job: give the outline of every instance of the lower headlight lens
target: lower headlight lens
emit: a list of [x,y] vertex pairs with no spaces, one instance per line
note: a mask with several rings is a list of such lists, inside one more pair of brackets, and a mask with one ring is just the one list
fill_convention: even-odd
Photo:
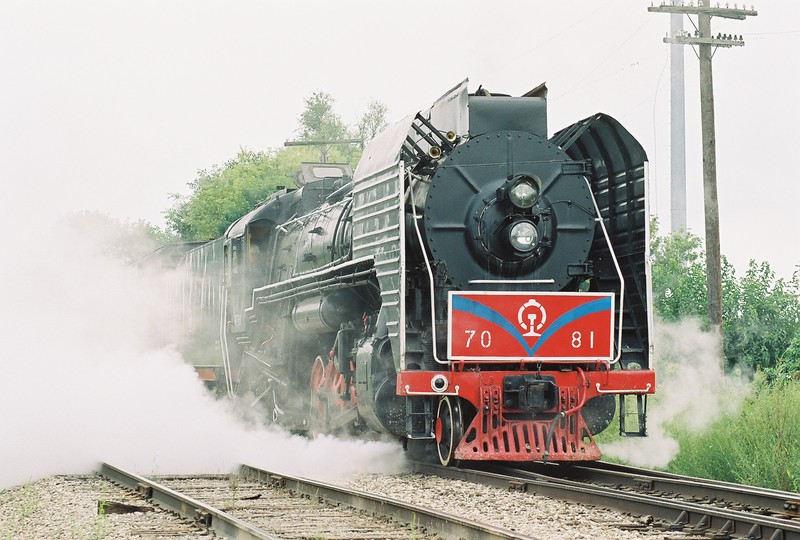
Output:
[[528,221],[520,221],[510,226],[508,237],[510,243],[515,250],[522,252],[529,252],[533,250],[538,242],[538,233],[534,224]]

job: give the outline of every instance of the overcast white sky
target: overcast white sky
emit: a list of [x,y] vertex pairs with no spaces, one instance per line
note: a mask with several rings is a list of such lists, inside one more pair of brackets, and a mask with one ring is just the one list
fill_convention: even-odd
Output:
[[[227,161],[242,147],[258,150],[279,146],[294,134],[304,98],[319,89],[333,94],[342,118],[353,124],[372,98],[386,103],[393,121],[424,107],[465,77],[494,91],[519,95],[545,80],[548,84],[550,133],[600,110],[615,117],[641,140],[651,160],[652,208],[669,227],[669,92],[668,47],[661,42],[669,27],[669,15],[647,13],[648,1],[420,1],[202,1],[0,1],[0,202],[6,235],[27,229],[21,225],[73,210],[98,210],[124,219],[144,219],[160,226],[172,192],[184,192],[198,170]],[[723,251],[742,272],[748,259],[766,260],[785,278],[800,261],[798,211],[800,180],[793,157],[800,147],[797,62],[800,51],[800,3],[783,0],[760,0],[757,16],[744,21],[712,20],[713,32],[744,34],[745,48],[719,50],[714,59],[719,193]],[[697,57],[686,47],[687,137],[690,230],[703,234],[698,77]]]

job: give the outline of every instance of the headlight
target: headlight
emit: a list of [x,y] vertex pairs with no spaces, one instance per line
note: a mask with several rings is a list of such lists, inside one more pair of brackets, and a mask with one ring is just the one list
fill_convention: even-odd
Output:
[[534,179],[528,176],[521,176],[516,182],[508,191],[508,196],[511,203],[518,208],[523,209],[531,208],[535,203],[539,195],[539,185]]
[[526,221],[518,221],[509,228],[508,237],[510,243],[513,248],[520,252],[529,252],[534,249],[539,239],[537,230],[533,223]]

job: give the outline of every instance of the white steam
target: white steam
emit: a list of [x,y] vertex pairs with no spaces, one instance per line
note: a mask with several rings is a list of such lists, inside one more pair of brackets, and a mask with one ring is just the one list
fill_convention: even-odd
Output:
[[355,442],[324,438],[313,441],[240,421],[227,403],[212,399],[193,372],[173,347],[154,345],[161,329],[170,323],[170,311],[160,287],[139,270],[100,254],[95,240],[68,230],[29,230],[11,245],[0,273],[0,333],[3,389],[0,398],[0,489],[53,474],[87,473],[103,460],[145,474],[172,473],[229,472],[237,463],[247,463],[296,474],[333,476],[354,471],[388,472],[399,469],[404,460],[398,444]]
[[651,467],[665,467],[679,453],[679,443],[664,429],[667,425],[696,432],[700,431],[725,414],[735,412],[749,392],[749,384],[744,376],[725,374],[722,369],[722,355],[717,341],[712,334],[701,330],[699,320],[686,319],[676,323],[668,323],[657,320],[655,330],[655,366],[657,382],[655,398],[651,397],[648,406],[648,437],[624,439],[614,443],[601,445],[605,455],[622,459],[636,465]]

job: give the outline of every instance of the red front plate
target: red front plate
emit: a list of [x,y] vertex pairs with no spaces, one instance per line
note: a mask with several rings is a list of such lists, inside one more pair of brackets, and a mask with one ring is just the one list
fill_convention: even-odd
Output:
[[448,357],[452,360],[478,361],[557,360],[611,360],[613,347],[614,298],[612,293],[540,293],[466,292],[454,291],[449,293],[450,322],[448,336]]

